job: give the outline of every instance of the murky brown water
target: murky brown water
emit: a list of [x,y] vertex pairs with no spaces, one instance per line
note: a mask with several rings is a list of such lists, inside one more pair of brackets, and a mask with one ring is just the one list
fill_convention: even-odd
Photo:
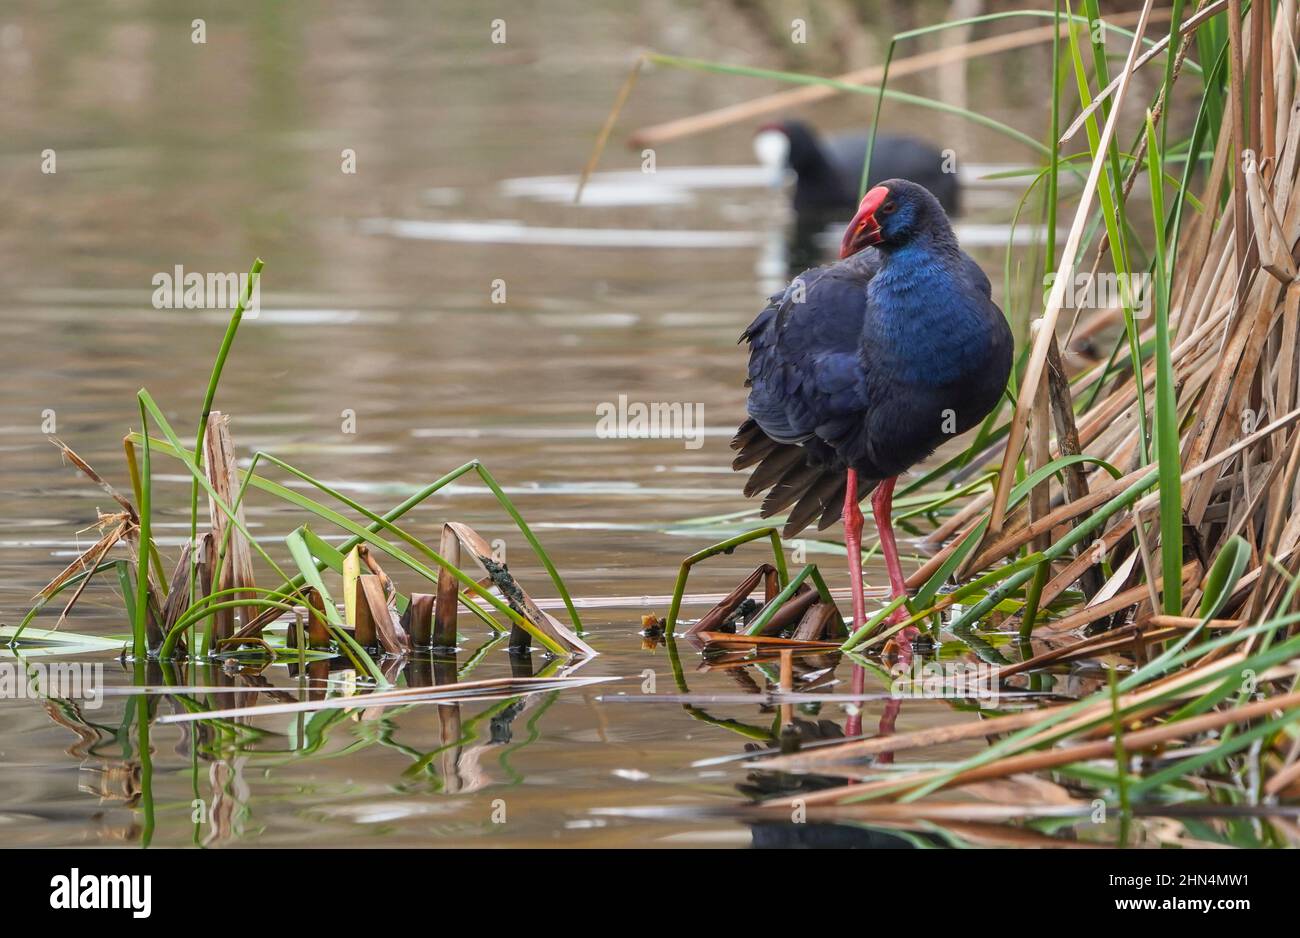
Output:
[[[666,595],[682,557],[736,529],[682,522],[746,509],[725,443],[743,412],[743,355],[735,339],[761,303],[764,259],[782,236],[781,202],[760,187],[620,186],[595,190],[587,207],[555,200],[563,185],[505,182],[576,172],[635,51],[648,46],[708,57],[735,53],[730,15],[667,2],[638,12],[617,4],[566,3],[505,13],[509,42],[494,46],[480,5],[356,4],[334,10],[302,2],[179,12],[146,4],[120,4],[93,18],[74,8],[18,3],[0,13],[0,210],[0,322],[0,623],[15,624],[35,591],[73,556],[106,498],[61,462],[46,438],[50,426],[119,487],[127,485],[119,440],[140,422],[132,392],[146,385],[181,431],[191,432],[225,314],[152,308],[152,276],[180,265],[191,271],[239,271],[263,257],[262,312],[241,330],[218,397],[243,452],[266,448],[378,510],[471,458],[483,459],[534,526],[584,608],[588,639],[601,654],[580,673],[622,676],[622,686],[550,693],[500,704],[413,708],[375,720],[343,715],[314,736],[293,716],[254,720],[260,731],[208,736],[197,764],[183,727],[154,726],[150,770],[141,767],[135,730],[119,731],[139,704],[121,696],[82,714],[90,729],[40,701],[0,700],[0,826],[5,844],[518,845],[744,845],[751,830],[728,821],[641,821],[591,813],[596,807],[730,805],[747,773],[731,764],[692,768],[692,761],[735,754],[774,727],[775,713],[753,705],[600,704],[599,693],[636,692],[650,671],[661,692],[676,688],[665,648],[642,649],[640,613],[667,611],[662,601],[602,606],[609,598]],[[660,71],[644,77],[620,129],[695,112],[768,90],[766,83]],[[410,529],[435,541],[442,520],[459,519],[508,544],[512,569],[542,597],[546,581],[484,488],[466,481],[418,509]],[[598,404],[629,400],[703,403],[706,434],[698,450],[672,440],[598,439]],[[674,144],[658,154],[659,169],[751,163],[747,126]],[[925,128],[980,163],[1021,159],[1015,145],[947,118],[895,109],[897,124]],[[186,527],[188,483],[164,461],[155,534],[172,557]],[[66,628],[110,636],[127,631],[108,580],[90,591]],[[680,649],[690,691],[725,694],[768,684],[760,670],[700,672],[697,653]],[[758,546],[700,568],[691,590],[725,592],[761,558]],[[280,537],[304,518],[257,496],[247,510],[253,532]],[[1040,115],[982,65],[972,79],[995,88],[993,114],[1013,122]],[[968,717],[931,700],[904,705],[899,730]],[[993,189],[970,198],[975,221],[1005,222],[1016,193]],[[861,104],[833,103],[813,115],[833,127],[861,120]],[[474,678],[511,674],[511,659],[500,644],[474,670]],[[845,708],[827,704],[802,717],[844,726]],[[614,146],[603,168],[636,170],[638,158]],[[461,666],[489,633],[468,623]],[[208,44],[190,42],[191,16],[207,15]],[[845,585],[838,557],[824,555],[832,586]],[[593,229],[633,244],[586,246]],[[109,684],[129,685],[131,676],[109,660]],[[196,797],[220,823],[192,822]],[[57,173],[39,172],[44,149],[56,152]],[[340,172],[344,149],[355,151],[357,173]],[[286,669],[269,669],[266,679],[292,688]],[[464,745],[444,748],[458,718]],[[1002,253],[988,251],[989,271],[1001,273]]]

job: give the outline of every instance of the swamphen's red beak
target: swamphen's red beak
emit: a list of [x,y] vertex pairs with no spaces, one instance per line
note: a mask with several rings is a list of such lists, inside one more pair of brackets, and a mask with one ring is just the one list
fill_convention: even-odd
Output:
[[872,245],[879,244],[882,240],[879,223],[874,215],[889,196],[889,190],[884,186],[877,186],[866,193],[843,238],[839,258],[845,259]]

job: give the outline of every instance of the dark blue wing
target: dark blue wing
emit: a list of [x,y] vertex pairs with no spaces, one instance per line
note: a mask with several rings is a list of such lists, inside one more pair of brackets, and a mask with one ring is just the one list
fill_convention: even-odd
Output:
[[868,405],[866,368],[862,350],[867,297],[865,287],[878,265],[873,252],[869,252],[856,264],[837,264],[809,271],[794,280],[783,293],[775,296],[745,332],[750,346],[747,411],[768,437],[783,443],[805,442],[814,437],[834,446],[856,427]]
[[741,451],[734,464],[738,468],[759,464],[746,487],[746,494],[772,487],[763,507],[764,516],[797,503],[786,531],[800,529],[820,514],[826,524],[838,517],[845,465],[835,450],[862,431],[864,413],[869,409],[867,372],[863,351],[863,331],[867,301],[866,286],[880,264],[875,251],[867,251],[852,260],[808,271],[795,280],[783,293],[775,295],[742,336],[750,345],[747,410],[754,426],[744,426],[733,445]]

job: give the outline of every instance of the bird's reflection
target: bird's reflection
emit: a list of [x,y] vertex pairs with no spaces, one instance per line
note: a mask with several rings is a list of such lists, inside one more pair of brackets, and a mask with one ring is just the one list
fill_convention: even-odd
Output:
[[[860,700],[849,706],[843,724],[823,714],[823,703],[760,705],[759,712],[777,714],[772,723],[766,726],[717,717],[692,702],[682,706],[694,718],[749,738],[742,751],[757,754],[775,750],[788,754],[809,746],[862,735],[864,705]],[[915,846],[915,842],[881,830],[833,823],[810,823],[792,818],[788,821],[768,820],[749,822],[754,848],[831,847],[884,848]],[[755,768],[735,788],[754,803],[803,795],[846,784],[843,776],[785,772]],[[779,689],[765,665],[773,663],[772,655],[731,652],[708,654],[700,666],[701,671],[723,671],[744,689],[760,695]],[[837,652],[806,651],[792,653],[791,691],[812,692],[825,687],[845,658]],[[893,736],[903,700],[887,699],[875,728],[877,736]],[[669,634],[664,636],[679,691],[690,692],[678,654],[677,637]],[[865,693],[866,667],[853,663],[851,685],[852,693]],[[894,754],[887,752],[875,756],[876,764],[890,764]]]
[[811,209],[804,211],[796,212],[788,229],[787,240],[787,279],[793,279],[811,268],[821,265],[831,259],[827,246],[832,239],[828,232],[841,231],[851,216],[833,210]]

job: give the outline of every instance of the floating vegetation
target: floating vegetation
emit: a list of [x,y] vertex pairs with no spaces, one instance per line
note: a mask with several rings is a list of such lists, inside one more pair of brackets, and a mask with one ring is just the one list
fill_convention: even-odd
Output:
[[[210,377],[193,445],[185,447],[147,389],[137,394],[142,425],[160,433],[132,432],[123,439],[132,495],[121,494],[70,447],[56,439],[64,458],[111,497],[119,510],[96,519],[101,536],[43,588],[20,625],[3,633],[11,649],[103,647],[103,640],[57,631],[97,574],[115,575],[131,627],[129,658],[138,661],[232,658],[245,662],[283,658],[299,662],[341,655],[380,686],[388,685],[383,659],[436,649],[453,650],[458,643],[458,614],[462,607],[522,652],[536,644],[554,656],[592,656],[596,652],[578,636],[582,626],[575,605],[548,554],[488,469],[475,460],[443,476],[381,515],[267,452],[254,452],[245,469],[239,466],[227,416],[212,409],[221,373],[263,267],[257,260],[229,322]],[[473,474],[483,481],[545,569],[569,616],[568,625],[541,609],[481,536],[466,524],[446,521],[437,551],[397,525],[402,517],[459,477]],[[178,461],[191,478],[189,538],[172,567],[166,564],[153,536],[155,459],[160,455]],[[289,561],[274,559],[270,544],[249,532],[244,511],[250,488],[279,500],[311,518],[282,537]],[[378,560],[381,556],[427,586],[428,592],[403,594]],[[30,624],[49,603],[67,593],[55,629],[35,629]],[[272,469],[320,494],[321,502],[268,477]],[[274,577],[274,588],[256,586],[255,564],[259,559]],[[347,536],[337,547],[311,524]],[[119,544],[128,547],[131,559],[108,559]],[[342,612],[324,578],[334,574]],[[461,566],[464,554],[483,572],[475,573]],[[206,500],[207,518],[200,521],[200,495]],[[361,515],[365,523],[354,521],[339,508]]]
[[[821,639],[847,635],[847,629],[826,583],[815,565],[806,565],[793,579],[788,575],[778,530],[768,527],[751,531],[697,552],[683,562],[679,571],[667,619],[662,628],[670,634],[675,628],[692,567],[713,556],[732,553],[737,547],[754,540],[768,538],[772,545],[773,563],[760,565],[731,592],[685,630],[684,634],[704,644],[706,648],[767,647],[838,647],[837,643]],[[764,601],[760,604],[749,597],[762,584]]]

